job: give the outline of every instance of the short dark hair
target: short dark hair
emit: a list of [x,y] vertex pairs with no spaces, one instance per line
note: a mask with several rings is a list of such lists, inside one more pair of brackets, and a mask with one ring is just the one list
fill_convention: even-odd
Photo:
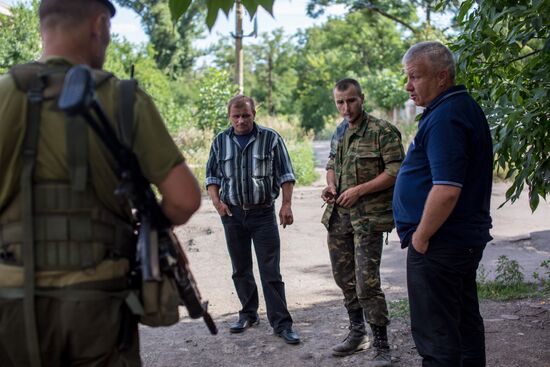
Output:
[[243,107],[247,104],[249,104],[254,114],[256,113],[255,108],[255,104],[254,99],[245,95],[240,94],[235,96],[230,99],[227,106],[228,115],[229,117],[231,107],[233,106],[238,107]]
[[350,86],[354,86],[357,91],[361,96],[363,94],[362,89],[358,81],[352,78],[346,78],[339,80],[335,85],[334,90],[337,90],[341,92],[348,90]]
[[116,11],[112,3],[108,0],[41,0],[39,8],[39,17],[41,24],[49,17],[53,16],[57,19],[63,19],[71,21],[79,21],[88,17],[102,7],[109,10],[112,18],[116,12]]

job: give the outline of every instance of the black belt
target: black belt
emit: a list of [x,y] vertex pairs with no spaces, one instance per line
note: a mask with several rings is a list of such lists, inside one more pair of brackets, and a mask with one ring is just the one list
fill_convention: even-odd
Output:
[[236,206],[245,211],[253,210],[256,209],[269,208],[273,206],[273,202],[269,203],[259,204],[250,204],[236,205]]

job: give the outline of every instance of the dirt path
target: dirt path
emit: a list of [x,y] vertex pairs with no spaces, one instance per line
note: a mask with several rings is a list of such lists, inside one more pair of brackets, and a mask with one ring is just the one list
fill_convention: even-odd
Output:
[[[229,335],[228,328],[240,307],[231,279],[231,266],[226,247],[221,223],[209,200],[205,198],[200,210],[187,225],[178,229],[178,235],[186,246],[193,270],[204,297],[210,301],[210,310],[220,329],[219,335],[210,337],[202,322],[184,317],[178,325],[168,328],[141,328],[142,355],[145,366],[364,366],[370,351],[343,358],[330,357],[330,347],[344,338],[347,332],[347,317],[341,301],[342,297],[332,278],[326,243],[326,231],[319,221],[322,213],[320,195],[323,184],[323,178],[310,187],[296,189],[293,200],[295,223],[281,231],[282,248],[281,270],[286,286],[287,300],[298,332],[303,342],[297,346],[289,346],[273,335],[266,318],[262,294],[260,308],[261,322],[259,326],[239,335]],[[488,366],[510,367],[521,366],[550,367],[550,354],[547,344],[550,339],[550,299],[502,303],[484,301],[481,306],[486,326]],[[520,263],[526,276],[531,276],[542,260],[550,258],[550,204],[544,202],[533,216],[525,200],[497,210],[498,205],[503,201],[506,184],[494,184],[493,199],[494,241],[488,244],[482,264],[490,271],[494,269],[498,256],[504,254]],[[389,245],[384,247],[381,272],[383,286],[389,301],[406,298],[405,273],[405,252],[400,250],[396,235],[392,233],[389,237]],[[396,366],[419,366],[419,361],[411,338],[408,318],[394,318],[390,327],[390,339]],[[326,142],[319,147],[326,150]],[[256,271],[256,278],[259,285],[259,277]]]

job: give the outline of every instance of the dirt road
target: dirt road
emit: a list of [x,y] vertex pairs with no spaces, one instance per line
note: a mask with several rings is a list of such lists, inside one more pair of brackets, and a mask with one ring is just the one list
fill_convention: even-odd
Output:
[[[358,366],[365,366],[370,351],[343,358],[330,357],[330,347],[343,339],[347,333],[347,316],[341,301],[342,297],[332,278],[326,243],[326,231],[320,223],[322,201],[318,198],[324,182],[322,178],[312,186],[296,189],[293,198],[295,222],[292,226],[280,230],[282,243],[281,270],[286,286],[288,305],[303,342],[297,346],[289,346],[273,335],[266,318],[262,297],[260,309],[261,324],[239,335],[229,335],[228,326],[235,319],[240,306],[231,281],[231,268],[220,220],[208,199],[204,199],[200,210],[187,225],[178,229],[178,235],[186,246],[193,270],[204,297],[210,301],[210,310],[218,324],[220,331],[218,336],[210,336],[201,321],[184,317],[178,325],[168,328],[141,328],[142,355],[145,366]],[[550,367],[550,354],[547,344],[550,339],[550,300],[543,300],[500,303],[483,301],[482,310],[486,326],[488,366],[511,367],[519,366]],[[493,271],[499,255],[504,254],[520,263],[526,276],[531,276],[542,260],[550,258],[550,204],[543,202],[535,214],[531,214],[526,200],[496,210],[504,198],[506,185],[497,183],[494,188],[492,201],[494,226],[492,233],[495,238],[487,247],[483,261],[485,268]],[[383,286],[389,301],[406,298],[405,271],[405,252],[400,249],[396,234],[389,235],[389,245],[384,247],[381,272]],[[410,334],[408,318],[394,318],[390,327],[390,341],[396,366],[418,366],[419,362]],[[256,271],[256,278],[259,285],[259,277]]]

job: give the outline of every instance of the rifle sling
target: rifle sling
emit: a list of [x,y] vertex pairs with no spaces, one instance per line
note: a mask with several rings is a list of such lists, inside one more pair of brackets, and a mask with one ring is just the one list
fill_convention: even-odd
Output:
[[28,105],[27,124],[23,148],[23,164],[21,178],[22,204],[23,248],[24,270],[24,296],[23,300],[25,328],[30,363],[32,367],[40,367],[41,365],[39,342],[36,322],[35,305],[35,262],[34,239],[33,202],[33,179],[36,157],[40,124],[41,107],[43,99],[43,92],[45,85],[42,76],[38,75],[33,80],[27,94]]

